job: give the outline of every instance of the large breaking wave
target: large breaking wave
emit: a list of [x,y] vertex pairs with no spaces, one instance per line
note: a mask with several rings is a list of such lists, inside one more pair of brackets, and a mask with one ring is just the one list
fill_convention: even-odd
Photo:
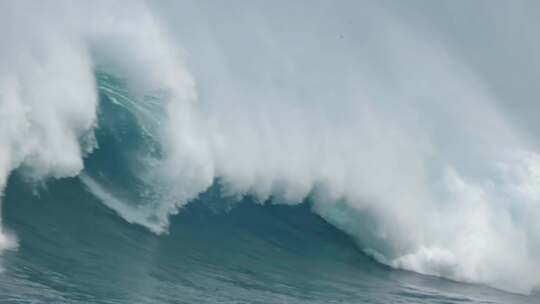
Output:
[[[327,221],[352,236],[362,250],[386,265],[462,281],[482,283],[509,291],[529,293],[540,285],[540,156],[533,129],[501,98],[490,82],[447,41],[401,17],[382,4],[366,4],[354,11],[353,2],[340,7],[319,3],[308,8],[294,3],[283,12],[249,3],[231,11],[226,22],[217,8],[190,2],[171,4],[172,10],[133,1],[78,3],[59,1],[49,4],[22,1],[0,4],[0,177],[1,189],[15,169],[30,182],[45,185],[47,180],[78,176],[91,193],[128,222],[142,225],[156,233],[166,233],[170,217],[217,182],[228,201],[238,201],[246,195],[261,203],[298,204],[310,199],[312,209]],[[0,246],[10,249],[16,246],[13,234],[0,233]],[[327,11],[333,11],[340,20],[326,20]]]

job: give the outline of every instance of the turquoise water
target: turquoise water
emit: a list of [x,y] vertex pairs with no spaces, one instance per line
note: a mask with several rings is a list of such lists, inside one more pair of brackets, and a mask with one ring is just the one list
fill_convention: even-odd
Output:
[[5,225],[16,232],[20,241],[18,251],[7,251],[2,257],[3,271],[0,275],[0,303],[538,303],[538,298],[507,294],[484,286],[471,285],[390,269],[375,262],[359,251],[351,239],[310,211],[309,203],[296,206],[273,205],[269,203],[262,205],[245,200],[229,210],[223,210],[214,189],[204,194],[198,201],[188,205],[180,214],[173,217],[168,235],[156,235],[141,227],[126,223],[97,201],[76,178],[52,183],[36,197],[26,184],[16,177],[11,180],[6,192]]
[[540,141],[538,76],[540,45],[533,39],[540,30],[538,1],[430,1],[426,0],[330,1],[157,1],[135,0],[103,1],[0,1],[0,303],[286,303],[540,303]]

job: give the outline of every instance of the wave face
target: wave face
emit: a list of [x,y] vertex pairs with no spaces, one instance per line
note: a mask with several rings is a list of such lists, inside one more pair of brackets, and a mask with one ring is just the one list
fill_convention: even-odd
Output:
[[[2,203],[0,294],[15,302],[150,302],[319,302],[360,301],[471,302],[532,303],[540,283],[540,157],[534,117],[536,92],[526,86],[536,74],[536,46],[526,38],[536,26],[522,27],[534,3],[505,7],[448,3],[444,9],[420,1],[407,8],[394,3],[345,3],[338,8],[329,4],[243,4],[232,8],[226,23],[219,3],[212,6],[190,1],[154,4],[135,1],[76,3],[57,1],[46,9],[31,1],[0,4],[0,33],[6,46],[0,52],[0,184]],[[474,40],[480,33],[495,46],[488,52]],[[513,51],[525,54],[510,67],[503,63]],[[455,11],[459,21],[479,23],[466,28],[445,14]],[[527,296],[513,296],[481,286],[485,285]],[[470,284],[453,283],[436,277]]]

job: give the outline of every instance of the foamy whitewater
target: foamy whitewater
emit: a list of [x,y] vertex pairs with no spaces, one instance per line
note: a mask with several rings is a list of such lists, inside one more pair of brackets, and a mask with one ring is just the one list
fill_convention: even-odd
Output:
[[[428,1],[258,2],[244,1],[216,3],[193,1],[65,1],[4,1],[0,3],[0,187],[4,194],[3,210],[20,202],[9,197],[10,180],[15,178],[30,186],[36,200],[48,193],[50,183],[78,181],[84,190],[129,223],[141,226],[162,237],[170,234],[170,220],[183,215],[185,207],[218,186],[224,209],[250,198],[253,204],[308,205],[312,212],[353,239],[356,248],[376,261],[390,267],[467,283],[480,284],[532,297],[540,286],[540,164],[537,81],[540,70],[537,15],[540,5],[533,1],[432,2]],[[22,218],[0,231],[2,255],[15,255],[26,241],[16,229]],[[2,259],[2,268],[9,268],[9,259]]]

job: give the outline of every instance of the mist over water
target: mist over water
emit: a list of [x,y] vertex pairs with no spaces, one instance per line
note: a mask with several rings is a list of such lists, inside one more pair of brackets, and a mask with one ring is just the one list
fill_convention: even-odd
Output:
[[[479,283],[516,293],[531,294],[540,286],[540,162],[535,81],[539,72],[536,13],[540,7],[533,1],[454,3],[407,2],[271,2],[206,3],[198,1],[145,2],[141,1],[52,2],[47,4],[21,1],[0,3],[0,186],[4,190],[14,171],[38,188],[55,179],[78,177],[87,190],[129,223],[141,225],[158,234],[167,234],[170,221],[184,206],[218,183],[223,201],[239,201],[248,196],[256,203],[299,204],[310,200],[312,211],[353,238],[358,248],[378,261],[392,267],[469,283]],[[14,234],[0,233],[1,248],[16,248]]]

